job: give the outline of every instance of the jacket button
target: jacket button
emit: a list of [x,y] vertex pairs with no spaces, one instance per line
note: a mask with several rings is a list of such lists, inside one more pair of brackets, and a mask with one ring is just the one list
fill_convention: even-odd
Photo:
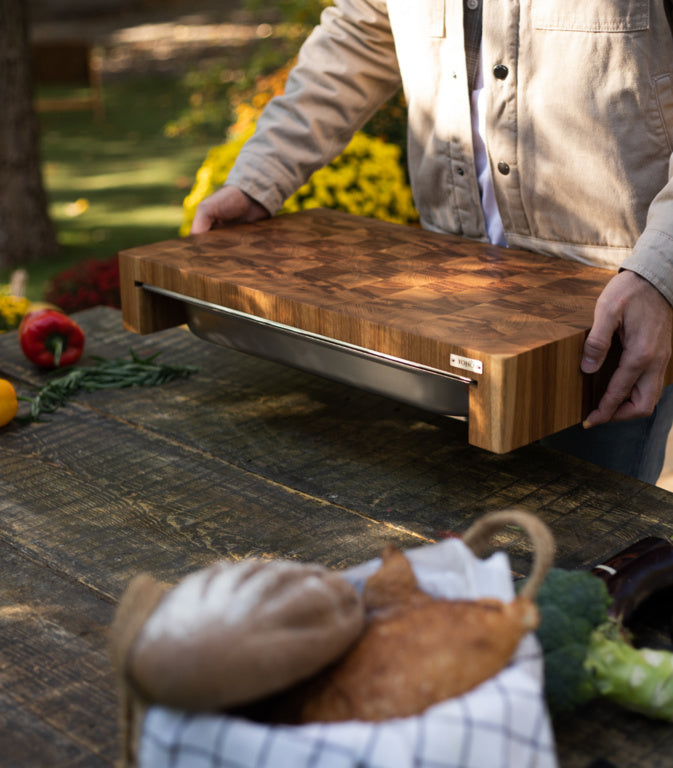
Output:
[[502,64],[498,64],[494,66],[493,71],[494,76],[498,79],[504,80],[507,76],[509,71],[507,66]]
[[510,170],[510,166],[506,162],[502,161],[499,161],[497,166],[498,170],[502,175],[506,175],[509,174]]

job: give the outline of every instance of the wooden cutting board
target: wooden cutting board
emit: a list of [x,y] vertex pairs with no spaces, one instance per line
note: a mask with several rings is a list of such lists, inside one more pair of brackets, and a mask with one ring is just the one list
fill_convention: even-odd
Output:
[[122,303],[125,327],[138,333],[149,333],[185,322],[181,302],[146,291],[142,285],[150,285],[469,378],[469,443],[494,452],[503,453],[580,422],[601,391],[601,381],[580,374],[582,344],[592,323],[594,303],[613,273],[524,251],[498,247],[320,208],[120,252]]

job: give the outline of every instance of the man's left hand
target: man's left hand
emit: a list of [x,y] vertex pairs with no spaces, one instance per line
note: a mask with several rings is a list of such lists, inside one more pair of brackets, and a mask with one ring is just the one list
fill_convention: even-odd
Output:
[[632,271],[624,270],[613,277],[599,297],[595,309],[593,326],[585,342],[581,368],[585,374],[595,373],[605,361],[614,333],[618,333],[622,346],[622,351],[619,363],[596,409],[589,414],[583,423],[586,428],[611,421],[620,421],[651,415],[663,391],[665,371],[671,354],[671,341],[673,329],[673,308],[659,291],[648,281]]

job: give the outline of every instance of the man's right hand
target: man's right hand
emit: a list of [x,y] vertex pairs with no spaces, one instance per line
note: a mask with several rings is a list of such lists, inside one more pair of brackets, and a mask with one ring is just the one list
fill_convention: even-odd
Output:
[[250,223],[270,217],[270,213],[264,207],[238,188],[233,186],[224,186],[198,204],[189,234],[198,234],[237,223]]

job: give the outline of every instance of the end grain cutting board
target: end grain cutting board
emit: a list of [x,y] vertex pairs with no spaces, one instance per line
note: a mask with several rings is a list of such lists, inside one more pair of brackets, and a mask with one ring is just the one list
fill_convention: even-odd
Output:
[[468,420],[469,443],[500,454],[579,422],[601,390],[598,382],[582,375],[579,367],[583,342],[592,323],[595,300],[612,275],[609,271],[551,258],[327,210],[313,210],[120,252],[122,304],[125,327],[138,333],[147,333],[191,321],[190,307],[201,304],[209,310],[232,310],[244,319],[256,318],[326,339],[420,366],[456,382],[465,389],[465,414]]

